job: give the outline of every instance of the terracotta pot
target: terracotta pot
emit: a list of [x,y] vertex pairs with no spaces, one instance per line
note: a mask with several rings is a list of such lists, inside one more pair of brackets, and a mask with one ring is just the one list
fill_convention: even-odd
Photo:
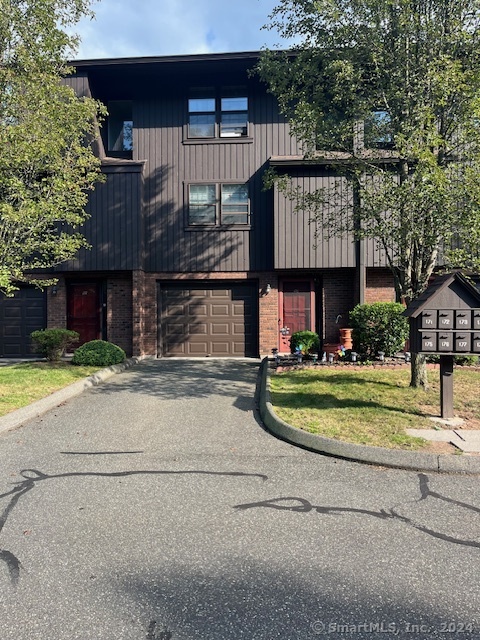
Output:
[[340,329],[340,343],[346,348],[344,349],[350,350],[353,348],[352,333],[352,329],[350,328],[342,328],[344,329]]

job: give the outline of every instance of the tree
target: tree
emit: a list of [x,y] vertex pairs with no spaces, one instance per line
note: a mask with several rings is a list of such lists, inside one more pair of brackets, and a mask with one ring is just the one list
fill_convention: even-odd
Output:
[[[384,251],[393,276],[398,299],[408,304],[424,291],[439,260],[449,266],[479,268],[478,251],[480,236],[480,4],[479,0],[281,0],[270,17],[269,28],[276,28],[282,37],[295,39],[295,48],[286,52],[263,52],[257,71],[268,85],[291,124],[292,132],[303,144],[307,158],[336,157],[339,180],[347,180],[350,188],[341,192],[348,195],[342,204],[349,215],[330,214],[325,204],[335,194],[321,191],[304,194],[292,191],[287,180],[272,176],[287,195],[297,200],[297,207],[309,209],[320,227],[333,235],[350,233],[354,239],[373,238]],[[421,357],[412,359],[412,385],[426,384],[426,371]],[[342,169],[338,170],[338,158],[344,158]]]
[[86,218],[85,207],[89,191],[100,176],[100,165],[93,153],[90,145],[96,129],[96,119],[102,112],[100,105],[92,99],[77,97],[64,79],[73,70],[66,62],[75,49],[77,38],[68,32],[82,16],[90,13],[90,0],[0,0],[0,291],[10,296],[22,281],[33,282],[41,286],[52,281],[37,273],[73,257],[79,248],[87,244],[78,229]]

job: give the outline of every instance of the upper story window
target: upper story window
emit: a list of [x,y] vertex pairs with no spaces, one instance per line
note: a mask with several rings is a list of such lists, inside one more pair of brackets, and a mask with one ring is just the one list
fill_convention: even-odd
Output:
[[237,138],[248,137],[248,100],[245,87],[227,87],[218,91],[213,88],[198,88],[191,91],[188,106],[189,117],[188,122],[188,138],[202,139],[207,138]]
[[110,101],[107,106],[108,110],[108,116],[107,131],[108,135],[107,146],[108,154],[110,155],[128,158],[132,156],[133,146],[133,132],[132,101],[120,100],[118,101]]
[[188,184],[188,226],[203,226],[248,225],[250,221],[250,210],[248,185],[240,183],[213,183],[205,184]]
[[371,146],[379,148],[390,148],[393,142],[391,130],[391,119],[390,115],[387,111],[378,109],[372,112],[370,116],[364,120],[364,128],[366,146]]

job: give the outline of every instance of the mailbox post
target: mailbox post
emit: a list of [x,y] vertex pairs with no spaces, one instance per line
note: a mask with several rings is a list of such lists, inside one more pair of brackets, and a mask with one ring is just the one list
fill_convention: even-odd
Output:
[[410,352],[427,354],[436,354],[440,355],[440,392],[441,418],[454,418],[453,396],[454,355],[480,355],[480,293],[459,271],[455,273],[438,277],[429,288],[404,311],[405,315],[410,319]]

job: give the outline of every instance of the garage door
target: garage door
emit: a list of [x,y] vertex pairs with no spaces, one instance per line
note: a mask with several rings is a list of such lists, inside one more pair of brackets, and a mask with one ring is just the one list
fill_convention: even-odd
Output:
[[40,289],[25,287],[16,292],[13,298],[0,297],[0,357],[24,357],[32,355],[30,344],[30,333],[35,330],[44,329],[46,325],[46,308],[45,295]]
[[258,356],[258,334],[257,327],[258,287],[253,284],[239,284],[225,283],[206,286],[192,283],[179,285],[161,285],[159,295],[159,335],[160,355],[165,356],[203,357],[214,356],[238,357],[243,356],[254,357]]

